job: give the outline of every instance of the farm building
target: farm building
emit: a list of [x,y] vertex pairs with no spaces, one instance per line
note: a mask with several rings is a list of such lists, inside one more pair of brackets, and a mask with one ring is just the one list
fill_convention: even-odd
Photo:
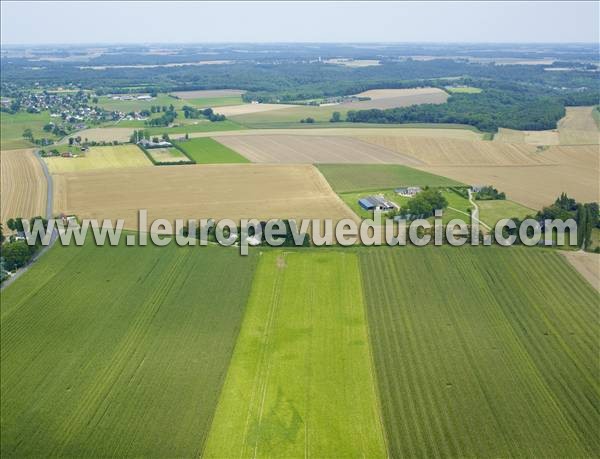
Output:
[[172,145],[170,142],[166,141],[153,142],[147,139],[142,139],[137,143],[140,145],[146,148],[162,148],[171,147]]
[[386,212],[400,208],[396,204],[392,202],[387,200],[382,196],[369,196],[364,198],[359,199],[358,203],[363,209],[368,210],[378,210]]
[[475,193],[476,193],[480,192],[484,187],[485,189],[485,185],[472,185],[471,187],[471,191]]
[[414,186],[411,186],[407,187],[401,187],[394,190],[395,192],[401,196],[406,197],[412,197],[422,191],[421,187]]

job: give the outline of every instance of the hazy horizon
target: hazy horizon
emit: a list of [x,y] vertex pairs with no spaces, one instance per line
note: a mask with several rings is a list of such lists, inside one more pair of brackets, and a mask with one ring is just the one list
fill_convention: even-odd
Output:
[[599,2],[386,2],[152,2],[23,2],[1,1],[2,46],[166,44],[170,45],[254,43],[258,44],[295,43],[334,43],[489,44],[590,44],[599,42]]

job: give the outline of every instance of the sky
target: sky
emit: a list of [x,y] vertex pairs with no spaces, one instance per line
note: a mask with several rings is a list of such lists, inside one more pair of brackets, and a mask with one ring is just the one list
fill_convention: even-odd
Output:
[[513,2],[233,2],[139,2],[58,2],[48,1],[34,2],[1,0],[1,39],[3,45],[20,44],[159,43],[249,42],[492,42],[560,43],[599,41],[600,2]]

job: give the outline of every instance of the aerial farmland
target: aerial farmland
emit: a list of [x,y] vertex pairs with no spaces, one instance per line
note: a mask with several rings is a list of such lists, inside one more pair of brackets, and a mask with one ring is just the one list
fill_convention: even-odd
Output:
[[[101,31],[86,20],[70,21],[53,1],[21,6],[3,3],[0,182],[0,453],[2,457],[325,458],[600,457],[600,319],[600,105],[597,31],[597,5],[590,3],[439,5],[441,18],[455,25],[468,18],[471,28],[432,26],[428,5],[391,2],[341,4],[333,22],[321,3],[163,3],[73,2],[72,13],[111,25]],[[314,38],[325,25],[333,38],[349,32],[353,43],[318,43]],[[551,219],[575,224],[529,244]],[[160,21],[177,17],[176,29],[159,30]],[[503,18],[507,14],[527,20],[527,28]],[[47,234],[29,238],[27,222]],[[65,42],[28,44],[35,36]],[[243,219],[254,219],[253,232],[244,232]],[[269,238],[272,223],[278,226],[278,237]],[[576,243],[562,244],[562,236],[576,237]],[[343,237],[359,227],[356,241]],[[337,228],[328,240],[328,222]]]

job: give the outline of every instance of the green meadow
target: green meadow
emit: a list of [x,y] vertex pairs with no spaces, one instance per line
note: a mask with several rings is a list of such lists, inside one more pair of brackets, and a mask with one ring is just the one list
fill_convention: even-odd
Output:
[[232,163],[245,163],[249,162],[246,158],[215,140],[208,137],[192,138],[185,141],[177,142],[177,145],[187,153],[196,163],[201,164]]
[[466,186],[461,183],[451,179],[401,165],[385,165],[379,164],[375,165],[349,164],[318,164],[318,168],[336,192],[340,193],[356,191],[365,191],[397,188],[403,186],[440,187]]
[[205,457],[385,457],[386,452],[376,395],[357,255],[351,252],[301,251],[290,253],[270,251],[261,256],[246,314],[204,453]]
[[42,138],[40,137],[56,139],[51,133],[44,132],[42,127],[52,120],[48,112],[36,113],[19,112],[15,114],[11,114],[4,112],[0,112],[0,148],[3,150],[33,147],[32,143],[22,137],[25,129],[31,128],[34,138]]

